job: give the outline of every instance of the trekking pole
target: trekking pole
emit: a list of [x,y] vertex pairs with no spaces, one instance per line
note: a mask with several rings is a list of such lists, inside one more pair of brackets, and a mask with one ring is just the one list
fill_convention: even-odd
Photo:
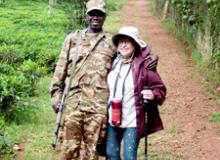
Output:
[[[145,129],[146,133],[145,138],[145,145],[144,148],[145,146],[144,151],[144,160],[148,160],[148,141],[147,130],[147,126]],[[143,98],[143,104],[144,110],[147,110],[148,104],[149,106],[149,101],[147,99]],[[147,124],[148,115],[147,117],[147,111],[145,111],[145,127]],[[148,86],[143,86],[145,87],[142,89],[146,90],[150,88]]]
[[144,156],[145,154],[144,160],[148,160],[148,138],[146,134],[145,139],[145,151]]

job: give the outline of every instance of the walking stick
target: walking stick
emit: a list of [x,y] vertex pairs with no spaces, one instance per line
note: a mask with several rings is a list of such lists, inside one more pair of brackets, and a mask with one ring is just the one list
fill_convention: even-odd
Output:
[[[146,134],[145,139],[145,147],[144,156],[144,160],[148,160],[148,136]],[[145,118],[146,118],[146,117],[145,116]]]
[[[148,115],[147,116],[147,111],[145,111],[145,124],[146,128],[145,129],[146,132],[145,135],[146,133],[145,138],[145,144],[144,148],[145,146],[144,151],[144,160],[148,160],[148,142],[147,129],[147,125],[146,127],[147,123]],[[149,101],[148,100],[143,98],[143,104],[144,110],[147,110],[148,104],[149,106]],[[146,90],[150,88],[148,86],[143,86],[145,87],[142,89]]]
[[[145,146],[144,151],[144,160],[148,160],[148,137],[146,132],[145,139],[145,143],[144,148]],[[145,117],[145,122],[146,120],[146,116]],[[146,115],[146,113],[144,114]]]

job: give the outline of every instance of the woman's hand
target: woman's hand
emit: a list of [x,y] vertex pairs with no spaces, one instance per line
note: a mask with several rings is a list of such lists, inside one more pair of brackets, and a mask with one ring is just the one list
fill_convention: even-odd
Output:
[[143,98],[145,99],[152,100],[154,99],[154,95],[152,91],[153,90],[146,89],[144,90],[143,91],[142,89],[141,94],[143,94]]

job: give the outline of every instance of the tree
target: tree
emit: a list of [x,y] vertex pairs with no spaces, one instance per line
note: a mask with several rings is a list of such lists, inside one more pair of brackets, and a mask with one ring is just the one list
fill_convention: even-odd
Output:
[[53,7],[57,2],[57,0],[49,0],[48,11],[48,15],[50,18],[53,14]]

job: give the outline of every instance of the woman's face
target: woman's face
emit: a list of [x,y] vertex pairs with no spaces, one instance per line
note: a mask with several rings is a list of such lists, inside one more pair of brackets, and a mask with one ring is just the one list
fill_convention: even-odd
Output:
[[126,37],[122,37],[119,41],[118,44],[117,51],[121,53],[121,55],[125,58],[130,58],[134,52],[135,51],[135,47],[130,39]]

